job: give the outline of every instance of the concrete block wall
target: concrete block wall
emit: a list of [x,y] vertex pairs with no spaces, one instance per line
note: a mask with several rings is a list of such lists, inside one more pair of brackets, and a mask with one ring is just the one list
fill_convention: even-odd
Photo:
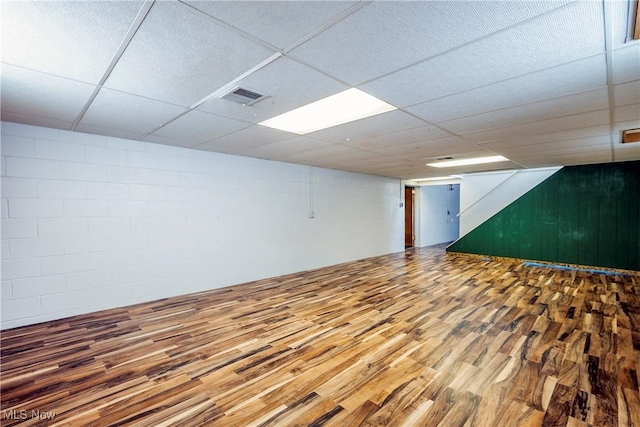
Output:
[[[3,122],[0,148],[2,172],[1,184],[2,240],[1,325],[4,329],[172,296],[211,289],[403,250],[403,211],[399,207],[398,180],[313,167],[313,191],[309,187],[310,167],[214,153],[143,142]],[[311,193],[315,218],[309,218]]]

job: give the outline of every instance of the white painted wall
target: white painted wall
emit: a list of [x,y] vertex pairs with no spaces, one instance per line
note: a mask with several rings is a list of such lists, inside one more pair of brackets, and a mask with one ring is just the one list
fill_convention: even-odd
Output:
[[464,175],[461,185],[460,196],[461,211],[460,220],[460,236],[463,236],[475,228],[558,171],[562,167],[554,167],[550,168],[526,169],[514,171],[502,171]]
[[2,165],[2,237],[1,328],[7,328],[240,283],[403,250],[403,209],[399,208],[398,180],[317,168],[313,169],[315,219],[309,219],[309,167],[45,128],[3,123],[0,153]]
[[416,188],[420,195],[419,213],[420,221],[419,231],[420,237],[419,241],[420,246],[428,246],[436,244],[454,241],[459,237],[459,219],[457,216],[460,206],[460,185],[454,184],[451,191],[449,185],[429,185]]

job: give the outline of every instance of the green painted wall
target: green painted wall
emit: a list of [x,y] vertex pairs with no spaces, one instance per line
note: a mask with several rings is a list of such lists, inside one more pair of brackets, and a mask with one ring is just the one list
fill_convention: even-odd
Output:
[[565,167],[451,245],[446,251],[534,260],[633,270],[640,270],[640,161]]

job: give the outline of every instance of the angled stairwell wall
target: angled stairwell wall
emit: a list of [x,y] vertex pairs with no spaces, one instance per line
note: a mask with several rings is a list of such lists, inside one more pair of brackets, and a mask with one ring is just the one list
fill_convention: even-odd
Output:
[[450,246],[446,251],[562,263],[633,270],[640,270],[640,161],[565,167],[519,198]]
[[460,236],[464,236],[504,208],[558,171],[561,167],[540,168],[486,172],[474,174],[465,174],[460,190]]

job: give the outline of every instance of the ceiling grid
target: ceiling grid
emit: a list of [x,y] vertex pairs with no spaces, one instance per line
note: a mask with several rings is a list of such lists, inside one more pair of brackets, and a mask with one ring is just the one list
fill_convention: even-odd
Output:
[[[400,1],[252,1],[145,1],[43,2],[2,2],[2,120],[231,154],[409,179],[439,176],[443,172],[425,165],[440,157],[464,158],[503,155],[510,162],[454,168],[446,173],[553,166],[640,159],[640,145],[620,145],[621,131],[640,126],[640,40],[629,41],[628,0],[570,1],[535,0],[524,3],[510,0],[404,2]],[[398,109],[303,135],[261,127],[260,122],[354,87],[392,105]],[[246,106],[219,98],[237,86],[269,96],[254,105]]]
[[113,57],[108,66],[86,104],[71,127],[71,131],[75,130],[78,124],[82,119],[86,112],[93,102],[114,68],[130,42],[146,17],[149,11],[156,0],[146,0],[141,8],[139,12]]

